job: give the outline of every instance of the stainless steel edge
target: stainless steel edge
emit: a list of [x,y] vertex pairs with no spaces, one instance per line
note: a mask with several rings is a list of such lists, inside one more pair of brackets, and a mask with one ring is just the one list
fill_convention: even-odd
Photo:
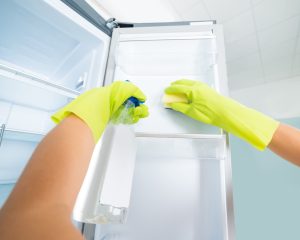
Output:
[[[223,27],[219,25],[216,25],[212,26],[214,34],[218,36],[216,37],[217,51],[218,52],[217,59],[217,69],[218,77],[217,75],[218,81],[218,86],[216,86],[218,91],[223,95],[228,95],[228,81],[227,74],[226,61],[226,57],[223,33]],[[223,78],[220,80],[221,76]]]
[[233,192],[232,177],[232,173],[231,154],[229,138],[229,134],[225,132],[226,139],[225,144],[226,144],[225,148],[226,152],[225,169],[225,181],[226,197],[225,195],[226,201],[226,206],[227,212],[226,210],[227,222],[227,230],[228,240],[232,240],[236,239],[235,229],[234,212]]
[[120,36],[119,29],[120,28],[117,28],[113,29],[112,37],[110,42],[110,46],[108,56],[105,72],[103,86],[108,85],[112,83],[114,79],[115,61],[114,57],[119,39],[119,34]]
[[133,23],[134,27],[151,27],[172,26],[184,26],[200,24],[203,25],[211,25],[216,24],[216,20],[203,20],[201,21],[188,21],[170,22],[159,22],[141,23]]
[[84,237],[85,240],[94,240],[95,238],[95,234],[96,224],[86,223],[82,223],[81,228],[81,232]]
[[0,148],[1,146],[2,142],[5,129],[5,124],[2,124],[0,130]]
[[[225,187],[224,199],[226,206],[226,216],[227,220],[226,222],[227,240],[232,240],[236,239],[235,233],[234,210],[233,196],[232,177],[231,153],[229,141],[229,135],[226,131],[222,131],[226,137],[225,142],[226,146],[225,147],[226,154],[225,158],[226,160],[220,164],[224,164],[223,168],[224,172],[224,176],[223,176]],[[217,36],[215,41],[216,41],[217,52],[218,52],[216,69],[217,79],[217,91],[224,95],[228,95],[228,85],[225,52],[223,29],[219,24],[212,26],[214,34]]]
[[79,0],[60,0],[78,14],[84,18],[96,27],[109,36],[111,36],[111,29],[108,28],[106,23],[107,23],[103,16],[100,15],[87,1]]
[[184,32],[190,32],[207,31],[212,31],[215,25],[184,25],[174,26],[170,26],[166,25],[168,26],[159,26],[161,27],[153,26],[146,27],[128,28],[119,28],[119,34],[134,34],[153,33],[174,33],[179,32],[177,33]]
[[[106,63],[104,76],[102,84],[102,86],[108,85],[113,82],[115,65],[114,57],[115,53],[115,49],[117,45],[118,41],[118,29],[113,29],[113,33],[110,41],[109,46],[108,54]],[[80,229],[82,234],[86,240],[92,240],[96,239],[95,232],[96,228],[96,224],[91,224],[85,223],[81,222],[83,223],[78,224],[78,228]]]
[[[187,21],[167,22],[149,22],[145,23],[133,22],[120,22],[115,19],[116,18],[111,18],[106,21],[106,26],[110,27],[109,28],[109,29],[118,28],[130,28],[149,27],[153,27],[172,26],[180,26],[199,25],[211,25],[216,24],[216,20],[207,20],[191,21]],[[62,0],[64,1],[66,0]]]

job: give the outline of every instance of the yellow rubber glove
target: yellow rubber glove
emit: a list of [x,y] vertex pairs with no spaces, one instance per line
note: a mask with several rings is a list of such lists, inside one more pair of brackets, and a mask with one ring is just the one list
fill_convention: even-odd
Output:
[[184,95],[188,100],[184,99],[180,102],[172,103],[167,104],[173,109],[183,113],[192,118],[221,128],[245,140],[261,151],[266,148],[270,142],[276,129],[279,125],[279,123],[271,118],[259,112],[249,108],[227,97],[221,95],[207,85],[199,81],[185,80],[179,80],[172,83],[169,87],[165,89],[165,94],[176,95]]
[[[92,89],[82,94],[70,103],[61,109],[57,112],[51,117],[54,122],[58,123],[68,116],[72,113],[76,115],[84,121],[92,131],[95,142],[97,142],[101,136],[106,126],[113,115],[120,107],[129,97],[135,97],[141,101],[145,102],[146,97],[136,86],[129,82],[125,82],[117,81],[110,85],[105,87],[101,87]],[[141,118],[148,116],[148,108],[143,104],[134,109],[133,118],[133,122],[137,122]]]

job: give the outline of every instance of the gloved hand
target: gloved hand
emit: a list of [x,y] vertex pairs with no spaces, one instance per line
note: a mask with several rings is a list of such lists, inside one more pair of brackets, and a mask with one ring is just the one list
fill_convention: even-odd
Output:
[[[57,112],[51,117],[54,122],[58,123],[71,114],[74,114],[83,120],[88,126],[92,131],[95,142],[98,141],[106,126],[112,116],[126,100],[130,97],[135,97],[141,101],[145,101],[146,97],[136,86],[129,82],[125,82],[117,81],[110,85],[105,87],[101,87],[92,89],[82,94],[70,103],[61,109]],[[141,118],[148,116],[148,108],[143,104],[134,109],[133,118],[134,116],[133,122],[137,122]]]
[[170,103],[171,108],[175,110],[183,113],[194,119],[219,127],[247,141],[259,150],[263,150],[270,142],[276,129],[279,125],[279,123],[271,118],[259,112],[249,108],[227,97],[221,95],[207,85],[199,81],[185,80],[179,80],[172,83],[169,87],[165,89],[165,94],[174,94],[185,95],[189,103],[184,103],[184,99],[182,102]]

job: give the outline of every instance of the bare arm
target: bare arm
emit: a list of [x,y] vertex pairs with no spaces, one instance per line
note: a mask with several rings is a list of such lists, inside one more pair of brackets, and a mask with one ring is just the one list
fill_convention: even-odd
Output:
[[[141,102],[145,102],[146,98],[139,88],[128,82],[116,81],[110,85],[103,87],[98,87],[85,92],[68,104],[57,111],[51,118],[58,124],[43,140],[39,145],[32,156],[17,184],[0,213],[0,234],[1,240],[29,239],[36,240],[40,239],[73,240],[84,239],[71,223],[71,214],[76,198],[81,186],[90,161],[95,144],[100,138],[110,119],[118,110],[128,98],[134,97]],[[135,108],[132,116],[135,121],[148,116],[148,109],[144,104]]]
[[82,120],[73,115],[71,115],[64,120],[47,135],[39,145],[35,151],[12,193],[4,206],[0,212],[0,235],[2,240],[27,239],[61,239],[65,240],[70,239],[83,239],[80,233],[73,226],[71,222],[71,213],[78,193],[84,178],[94,146],[94,142],[92,136],[92,132]]
[[282,124],[281,123],[275,132],[271,141],[269,145],[268,146],[269,149],[283,158],[291,162],[296,165],[300,166],[300,130],[297,129],[287,125]]

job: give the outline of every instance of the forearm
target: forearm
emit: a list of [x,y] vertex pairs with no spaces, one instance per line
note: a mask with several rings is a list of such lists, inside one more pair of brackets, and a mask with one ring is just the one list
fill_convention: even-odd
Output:
[[[48,214],[57,215],[56,221],[67,220],[70,222],[71,212],[89,164],[92,153],[94,147],[94,143],[91,132],[84,122],[75,116],[71,115],[49,133],[38,146],[30,160],[12,193],[0,213],[0,225],[5,225],[13,231],[14,224],[18,224],[18,221],[35,219],[40,219],[41,221],[50,221]],[[23,224],[30,225],[30,221]],[[42,225],[47,223],[41,222]]]
[[275,132],[271,141],[269,145],[268,146],[269,149],[283,158],[291,162],[296,165],[300,166],[300,131],[297,129],[287,125],[282,124],[281,123]]

